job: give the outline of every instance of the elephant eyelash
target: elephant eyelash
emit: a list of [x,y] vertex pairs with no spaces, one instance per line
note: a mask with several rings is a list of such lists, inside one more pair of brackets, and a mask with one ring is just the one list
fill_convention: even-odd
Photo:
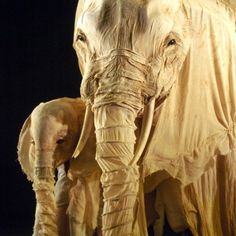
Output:
[[175,39],[171,39],[167,44],[167,47],[174,45],[178,44],[177,43]]
[[181,39],[179,35],[177,34],[179,33],[174,32],[170,32],[166,38],[165,39],[163,43],[163,46],[166,48],[177,45],[179,45],[179,44],[181,41]]

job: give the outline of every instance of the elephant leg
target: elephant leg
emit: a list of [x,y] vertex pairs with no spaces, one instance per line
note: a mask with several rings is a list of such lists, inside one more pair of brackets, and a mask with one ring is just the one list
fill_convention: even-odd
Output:
[[214,165],[210,168],[198,179],[192,183],[186,186],[182,190],[184,200],[184,204],[186,215],[189,225],[190,230],[192,231],[193,235],[220,236],[236,236],[236,170],[236,150],[233,150],[232,152],[224,156],[216,156],[215,159]]
[[[164,205],[164,209],[166,217],[171,228],[174,232],[179,233],[184,231],[188,228],[188,224],[186,218],[183,205],[183,201],[181,191],[181,186],[179,181],[175,179],[171,178],[169,178],[169,179],[163,182],[158,188],[156,199],[157,200],[156,204],[157,208],[161,209]],[[162,209],[160,212],[163,211]],[[159,208],[158,206],[159,203]]]
[[157,217],[153,225],[154,233],[155,236],[162,236],[163,234],[165,218],[164,204],[161,197],[160,191],[157,188],[156,193],[156,197],[154,207],[155,205],[155,210],[157,213]]
[[63,164],[57,168],[58,172],[57,179],[57,181],[55,185],[55,195],[57,210],[56,215],[57,213],[57,220],[58,230],[59,236],[68,236],[70,235],[69,228],[69,221],[68,216],[66,213],[69,203],[69,191],[71,187],[71,180],[67,177],[65,169],[64,164]]
[[79,223],[79,222],[74,219],[76,218],[70,217],[69,216],[70,232],[70,236],[92,236],[93,234],[93,230],[89,228],[86,224],[82,223]]
[[69,225],[69,219],[67,214],[66,213],[68,205],[65,206],[57,207],[56,211],[57,217],[58,233],[59,236],[70,236]]
[[81,179],[77,179],[75,185],[71,188],[70,193],[70,201],[69,206],[67,212],[69,216],[69,222],[70,236],[92,236],[93,234],[93,230],[88,227],[85,222],[86,212],[86,190],[84,181]]

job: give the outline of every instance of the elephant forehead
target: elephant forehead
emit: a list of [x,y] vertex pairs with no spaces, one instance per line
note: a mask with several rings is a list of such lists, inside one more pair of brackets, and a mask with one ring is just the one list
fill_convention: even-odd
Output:
[[41,136],[37,138],[43,139],[56,138],[59,136],[60,136],[64,137],[67,134],[68,130],[68,125],[65,124],[60,120],[57,119],[59,118],[51,115],[47,115],[34,113],[32,115],[32,123],[31,132],[34,137],[37,136]]
[[[77,18],[75,24],[75,28],[79,28],[89,26],[93,23],[95,27],[93,28],[104,29],[107,25],[107,27],[111,26],[120,22],[124,19],[135,19],[141,16],[145,23],[145,18],[143,13],[145,4],[143,2],[145,1],[129,0],[121,0],[117,1],[111,0],[101,0],[97,1],[86,1],[81,16]],[[141,20],[136,23],[141,23]]]
[[168,21],[173,21],[176,13],[179,9],[181,4],[179,0],[151,0],[147,1],[141,0],[121,0],[117,1],[111,0],[100,0],[98,1],[85,1],[84,10],[80,17],[77,18],[75,24],[75,29],[80,29],[93,35],[96,35],[99,30],[102,34],[112,29],[116,29],[120,27],[121,29],[132,30],[132,25],[135,25],[135,30],[138,32],[143,32],[147,29],[151,22],[157,18],[164,20],[164,23]]

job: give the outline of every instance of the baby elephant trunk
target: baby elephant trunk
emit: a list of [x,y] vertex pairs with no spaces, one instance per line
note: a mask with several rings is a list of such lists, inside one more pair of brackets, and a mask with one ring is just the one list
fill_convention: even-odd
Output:
[[117,236],[132,235],[135,218],[137,214],[137,197],[139,189],[139,170],[137,164],[135,163],[131,165],[130,164],[134,156],[134,147],[136,139],[135,134],[136,128],[134,124],[136,113],[126,108],[114,105],[107,105],[97,108],[94,113],[97,143],[97,147],[96,158],[103,172],[101,179],[103,190],[104,204],[102,218],[102,230],[104,236],[108,236],[117,235]]
[[58,230],[56,222],[56,204],[54,190],[54,186],[55,182],[54,177],[54,170],[52,161],[52,151],[38,150],[36,153],[36,157],[34,171],[34,177],[33,188],[35,192],[36,200],[37,203],[35,217],[34,232],[33,236],[58,236]]

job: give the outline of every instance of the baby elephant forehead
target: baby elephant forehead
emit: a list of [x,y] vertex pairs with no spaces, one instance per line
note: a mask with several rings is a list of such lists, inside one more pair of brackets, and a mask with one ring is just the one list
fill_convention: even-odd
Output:
[[43,126],[48,126],[59,125],[64,123],[65,115],[65,108],[57,104],[51,103],[42,103],[36,107],[33,111],[31,115],[32,121],[32,125]]
[[31,132],[34,137],[38,136],[37,137],[45,141],[48,139],[46,138],[56,138],[59,136],[63,136],[67,135],[68,131],[68,125],[63,122],[55,116],[51,115],[46,115],[36,116],[38,115],[34,113],[32,117],[33,122],[32,123],[31,128]]

